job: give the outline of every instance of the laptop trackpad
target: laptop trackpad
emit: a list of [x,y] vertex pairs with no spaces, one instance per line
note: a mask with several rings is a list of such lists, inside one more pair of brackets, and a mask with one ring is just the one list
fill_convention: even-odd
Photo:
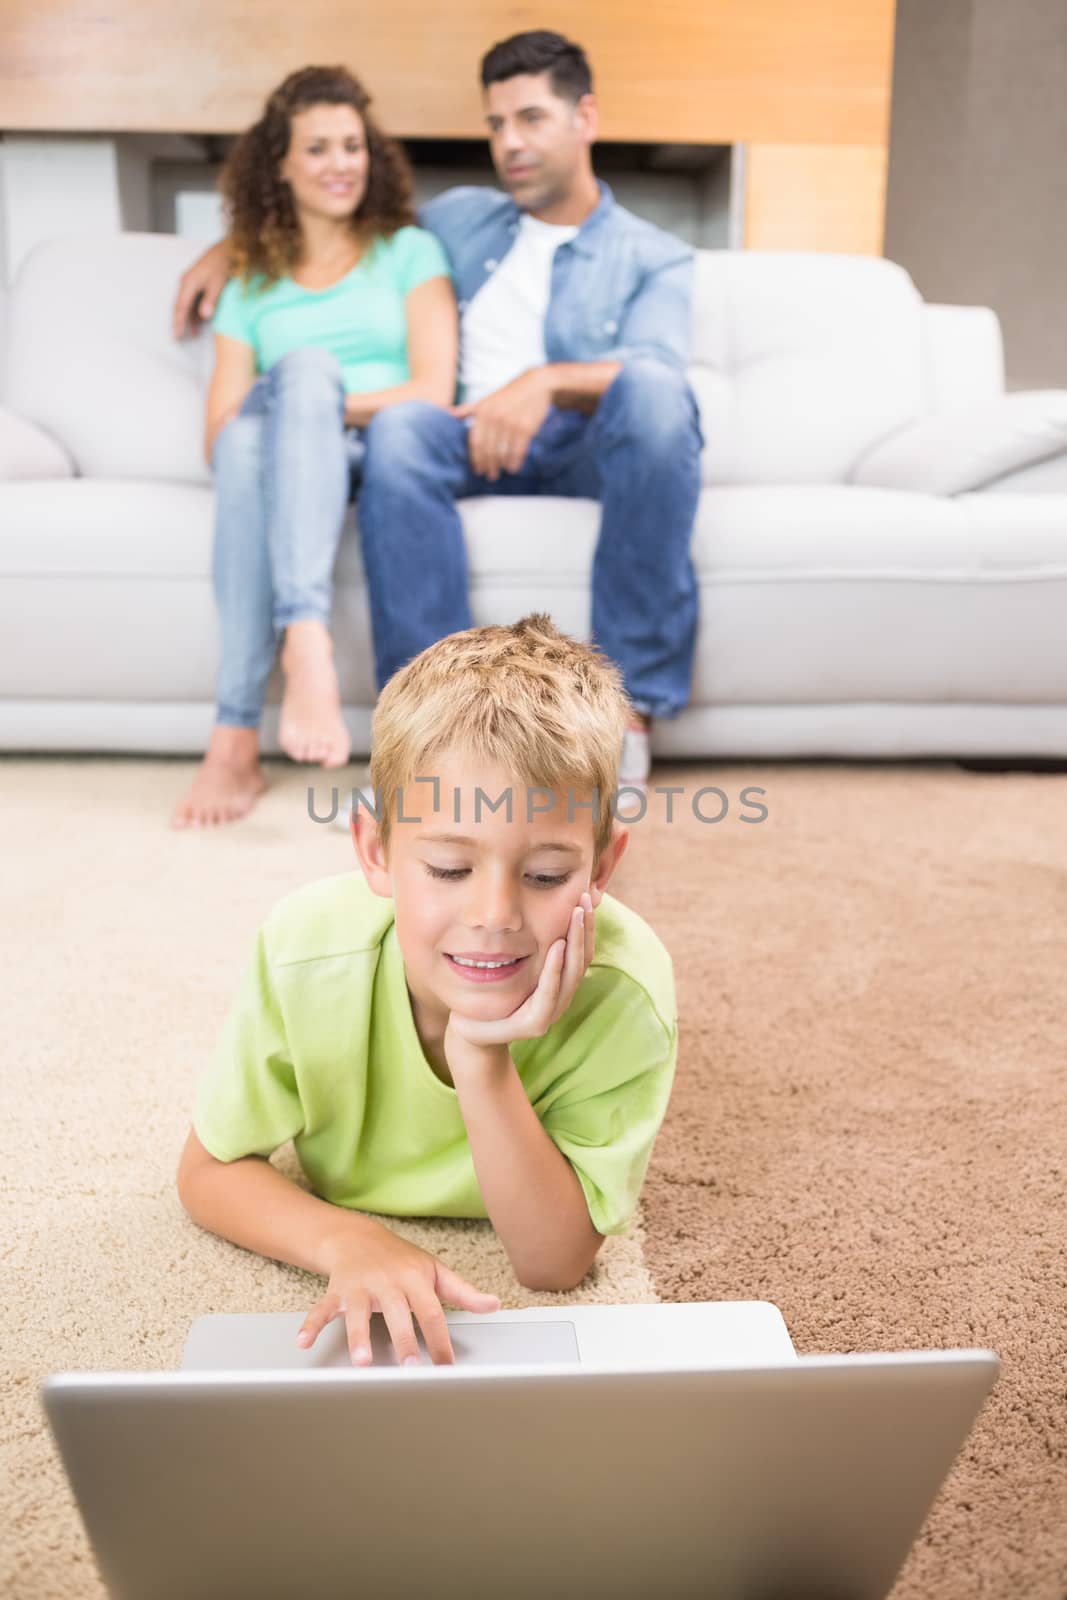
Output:
[[[186,1344],[182,1364],[185,1370],[235,1370],[351,1368],[344,1318],[335,1318],[322,1330],[311,1349],[300,1349],[295,1340],[304,1319],[300,1313],[233,1314],[208,1314],[194,1321]],[[549,1320],[480,1320],[449,1322],[449,1332],[457,1365],[511,1366],[526,1363],[579,1365],[581,1361],[574,1322],[562,1318]],[[396,1366],[396,1360],[385,1320],[378,1312],[369,1319],[374,1365]],[[422,1360],[431,1361],[416,1319],[415,1328]]]
[[[574,1324],[567,1321],[537,1321],[533,1322],[470,1323],[450,1324],[449,1329],[456,1364],[475,1364],[489,1366],[509,1366],[527,1363],[556,1364],[581,1364]],[[374,1364],[396,1366],[395,1354],[384,1318],[375,1314],[371,1320],[371,1340]],[[347,1349],[343,1344],[336,1360],[330,1360],[329,1365],[350,1365]],[[420,1352],[424,1361],[429,1362],[430,1358],[416,1322]]]

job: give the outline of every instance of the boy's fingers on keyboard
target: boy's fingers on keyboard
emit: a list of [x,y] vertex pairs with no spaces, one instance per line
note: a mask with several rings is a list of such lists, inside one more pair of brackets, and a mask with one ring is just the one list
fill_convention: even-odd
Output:
[[492,1312],[500,1309],[500,1297],[482,1292],[442,1263],[438,1262],[435,1286],[438,1296],[463,1309],[479,1312]]
[[409,1304],[404,1292],[383,1293],[379,1291],[377,1298],[391,1336],[398,1364],[402,1366],[409,1361],[421,1362],[420,1354]]
[[360,1290],[348,1294],[346,1302],[347,1310],[345,1316],[347,1343],[353,1365],[368,1365],[372,1359],[370,1328],[370,1295]]
[[297,1342],[305,1348],[311,1345],[323,1327],[340,1313],[341,1308],[338,1296],[333,1293],[327,1293],[315,1305],[308,1314],[297,1335]]
[[454,1353],[447,1324],[442,1306],[433,1291],[427,1290],[411,1296],[411,1304],[420,1325],[425,1343],[431,1358],[435,1364],[453,1364]]

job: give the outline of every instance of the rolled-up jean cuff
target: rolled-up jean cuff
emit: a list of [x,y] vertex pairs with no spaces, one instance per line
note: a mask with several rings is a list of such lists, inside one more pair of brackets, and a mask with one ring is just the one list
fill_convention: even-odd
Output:
[[230,726],[242,728],[258,728],[261,718],[261,712],[255,711],[243,711],[221,704],[216,711],[216,725]]
[[329,627],[330,619],[329,612],[317,607],[302,605],[293,605],[286,607],[275,608],[273,619],[274,630],[278,635],[293,622],[311,620],[321,622],[324,626]]
[[677,703],[667,700],[651,701],[640,699],[631,701],[634,709],[653,719],[672,718],[676,716],[687,707],[688,701]]

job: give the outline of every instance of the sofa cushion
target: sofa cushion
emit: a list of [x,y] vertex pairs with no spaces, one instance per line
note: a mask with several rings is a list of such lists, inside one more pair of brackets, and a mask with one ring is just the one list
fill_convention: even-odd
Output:
[[[926,411],[922,304],[903,269],[872,258],[797,253],[697,251],[693,304],[691,378],[700,404],[705,434],[704,480],[710,484],[839,482],[874,443]],[[170,334],[171,311],[180,273],[201,248],[197,242],[163,235],[127,234],[59,238],[40,245],[23,261],[13,291],[6,403],[60,439],[85,477],[206,483],[209,477],[202,455],[204,394],[214,352],[209,334],[175,343]]]
[[864,486],[898,488],[944,496],[975,490],[996,479],[1046,461],[1067,451],[1067,390],[1010,393],[971,407],[922,418],[879,444],[854,467],[850,481]]
[[[694,532],[693,558],[698,577],[707,584],[749,584],[786,580],[802,585],[817,580],[888,582],[930,579],[967,584],[991,580],[1040,582],[1067,578],[1067,554],[1059,496],[963,495],[952,500],[888,490],[836,486],[793,488],[768,486],[706,490],[701,495]],[[116,576],[210,583],[214,496],[209,489],[184,485],[70,480],[0,484],[0,578],[51,577],[99,579]],[[600,511],[593,500],[514,497],[464,499],[460,504],[473,594],[508,586],[529,594],[556,584],[587,595]],[[334,575],[336,588],[363,586],[363,571],[354,512],[350,509]]]
[[991,308],[924,302],[922,310],[928,409],[931,414],[956,410],[997,398],[1005,392],[1005,375],[1003,341],[999,319]]
[[[701,622],[692,688],[694,706],[896,701],[1067,704],[1067,659],[1062,648],[1062,619],[1067,609],[1067,562],[1059,497],[971,495],[948,500],[885,490],[815,486],[707,489],[699,508],[693,553],[701,588]],[[65,698],[76,692],[85,700],[211,702],[219,637],[211,585],[212,494],[190,486],[60,482],[0,485],[0,634],[7,644],[0,698]],[[532,609],[547,609],[567,632],[588,637],[590,613],[588,578],[598,527],[598,507],[589,501],[514,498],[463,501],[474,621],[511,621]],[[356,532],[350,521],[341,545],[333,617],[338,669],[348,705],[371,706],[374,694],[368,611]]]
[[922,302],[908,275],[899,266],[875,258],[783,252],[699,251],[694,280],[691,379],[700,405],[706,446],[703,458],[703,482],[712,485],[843,482],[856,460],[882,438],[910,422],[927,410]]
[[898,491],[832,486],[816,488],[728,488],[704,491],[698,511],[693,552],[701,585],[701,622],[692,683],[692,704],[804,704],[895,701],[1067,704],[1067,654],[1062,647],[1062,617],[1067,611],[1067,549],[1058,497],[965,495],[949,500]]
[[1045,496],[1050,495],[1067,496],[1067,450],[1035,464],[1009,473],[984,486],[982,490],[982,496],[1032,494]]
[[11,293],[5,400],[12,409],[40,425],[62,443],[84,477],[206,483],[210,478],[202,454],[205,388],[212,358],[212,340],[207,335],[176,343],[171,336],[170,314],[180,274],[202,247],[197,242],[165,235],[125,234],[58,238],[39,245],[23,261]]

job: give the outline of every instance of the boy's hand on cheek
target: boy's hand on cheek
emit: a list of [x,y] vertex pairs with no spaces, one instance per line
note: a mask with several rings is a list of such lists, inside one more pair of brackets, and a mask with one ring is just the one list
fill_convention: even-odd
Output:
[[601,897],[599,889],[584,892],[570,916],[566,937],[557,939],[549,948],[536,988],[514,1012],[499,1020],[474,1019],[452,1010],[444,1037],[444,1053],[455,1078],[456,1071],[471,1070],[501,1061],[512,1041],[541,1037],[565,1013],[592,958],[595,944],[595,904]]

